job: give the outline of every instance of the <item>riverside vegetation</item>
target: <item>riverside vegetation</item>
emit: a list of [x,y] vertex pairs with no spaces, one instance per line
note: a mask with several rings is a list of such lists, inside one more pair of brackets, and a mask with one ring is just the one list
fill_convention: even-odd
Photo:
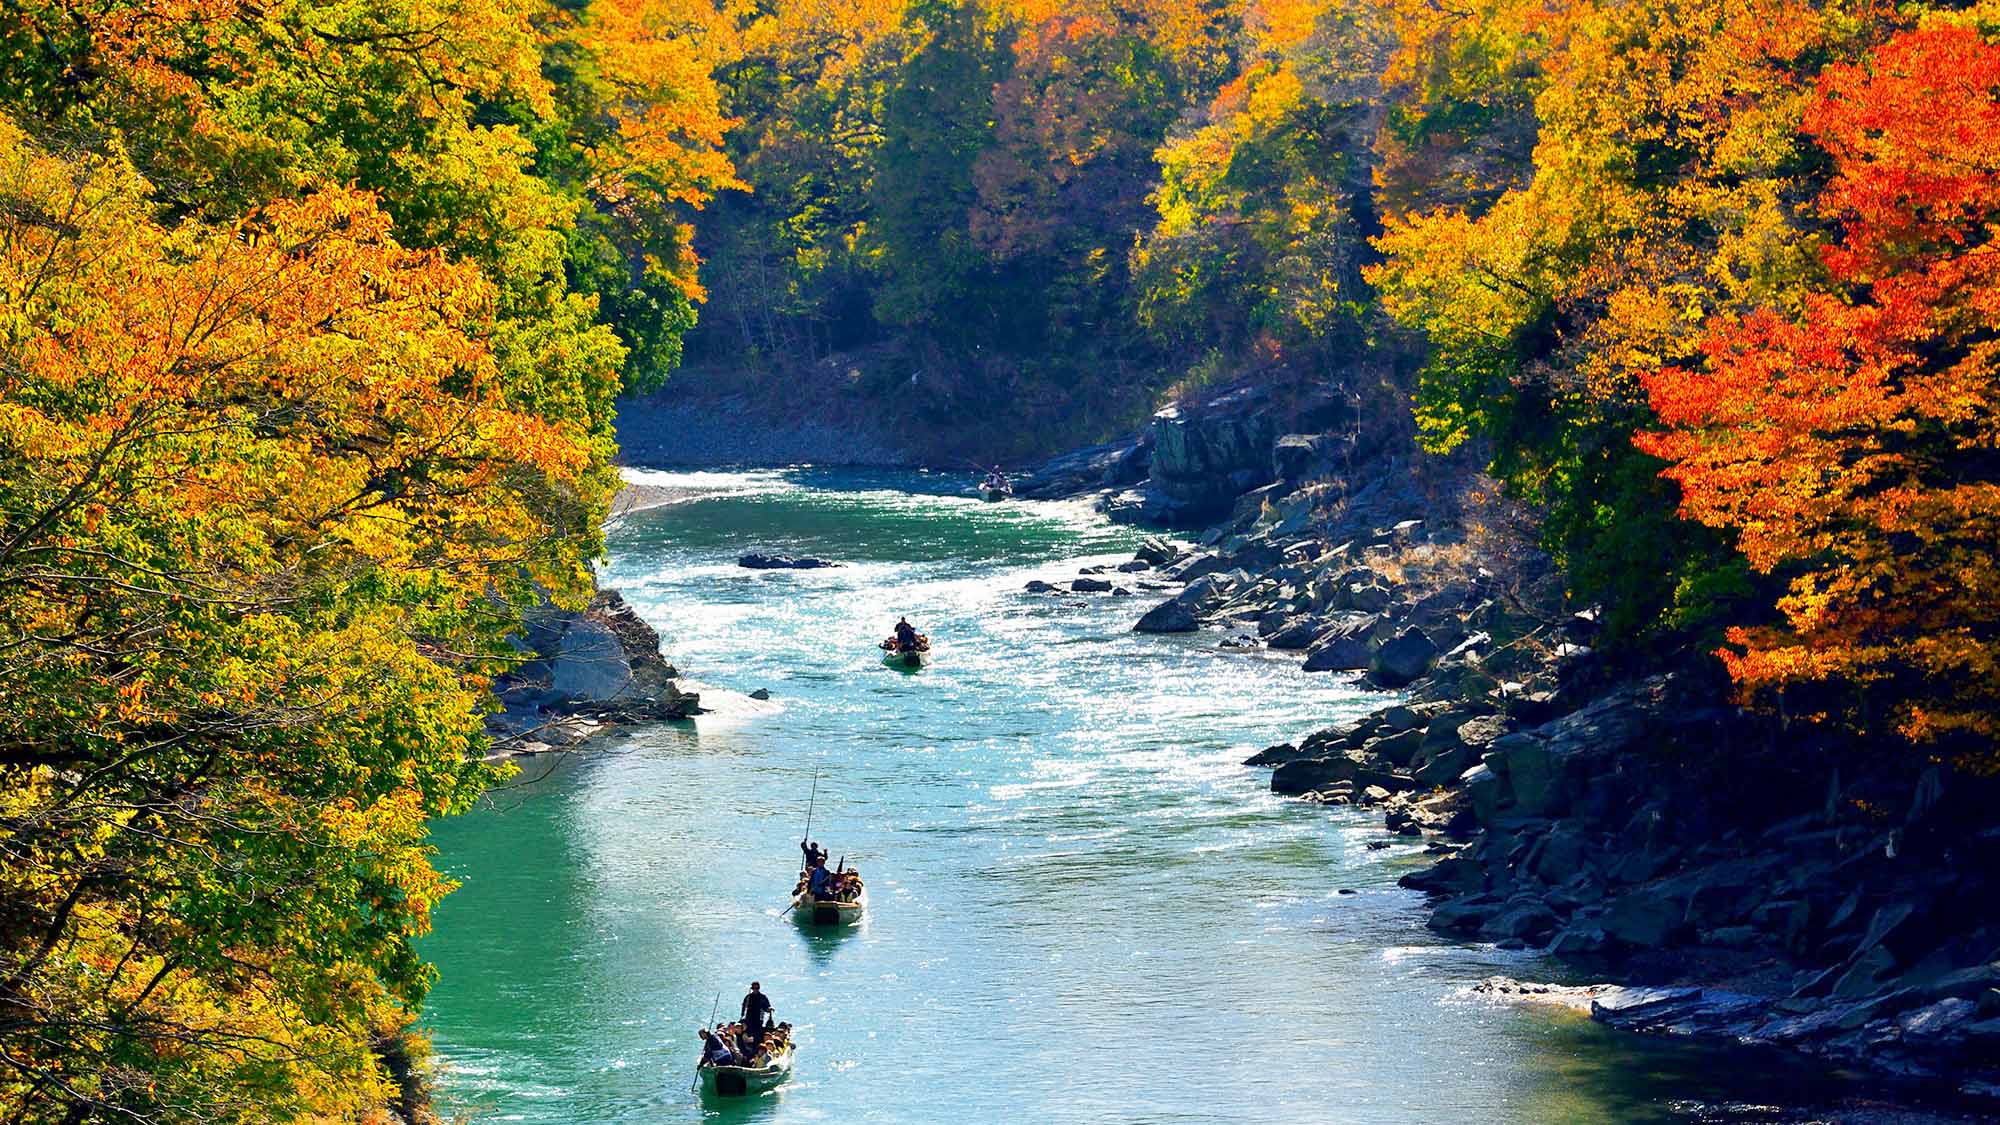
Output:
[[[1402,0],[714,5],[644,1],[21,3],[0,8],[0,1109],[17,1122],[337,1120],[415,1114],[412,1021],[431,977],[412,945],[447,884],[428,862],[426,820],[467,807],[494,776],[492,744],[571,697],[527,614],[584,611],[611,491],[615,396],[656,386],[686,356],[760,408],[862,419],[916,456],[1023,453],[1126,430],[1171,399],[1143,435],[1063,459],[1040,488],[1109,487],[1112,511],[1212,531],[1213,559],[1138,559],[1188,582],[1149,628],[1240,621],[1246,635],[1409,693],[1401,709],[1269,754],[1284,787],[1379,805],[1453,851],[1431,877],[1445,929],[1580,955],[1626,954],[1629,972],[1702,987],[1601,999],[1608,1019],[1772,1041],[1987,1090],[1997,1022],[1993,774],[2000,770],[2000,485],[1994,222],[2000,215],[2000,10],[1991,5],[1488,0],[1461,10]],[[677,710],[678,691],[602,604],[578,637],[623,645],[645,709]]]
[[520,615],[544,602],[582,609],[612,491],[613,397],[670,369],[697,296],[685,214],[732,178],[721,142],[711,9],[655,3],[28,3],[0,9],[0,1117],[12,1122],[383,1121],[420,1114],[421,1041],[407,1034],[433,976],[412,945],[450,884],[431,867],[427,820],[467,808],[504,769],[486,764],[494,677],[521,671]]

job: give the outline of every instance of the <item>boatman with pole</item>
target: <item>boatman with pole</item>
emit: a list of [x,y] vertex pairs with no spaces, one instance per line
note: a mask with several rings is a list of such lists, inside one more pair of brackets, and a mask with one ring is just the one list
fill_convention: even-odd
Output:
[[700,1065],[707,1066],[736,1066],[735,1055],[720,1036],[712,1034],[708,1028],[701,1028],[698,1033],[703,1044]]
[[769,997],[761,992],[760,982],[752,981],[741,1005],[742,1019],[746,1033],[754,1043],[761,1043],[772,1007]]

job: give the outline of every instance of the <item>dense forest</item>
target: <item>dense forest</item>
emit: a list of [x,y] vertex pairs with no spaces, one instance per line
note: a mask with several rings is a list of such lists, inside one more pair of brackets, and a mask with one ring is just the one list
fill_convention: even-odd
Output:
[[584,599],[611,490],[614,396],[671,368],[696,298],[686,214],[732,176],[720,142],[712,11],[647,4],[217,3],[29,3],[0,13],[0,741],[0,1117],[10,1122],[360,1120],[395,1093],[391,1066],[431,976],[411,945],[446,886],[428,860],[426,818],[466,808],[488,782],[481,702],[523,605]]
[[843,364],[884,415],[1033,442],[1131,424],[1163,399],[1238,380],[1341,385],[1378,412],[1413,410],[1419,442],[1434,454],[1472,444],[1542,517],[1544,538],[1583,601],[1603,601],[1623,637],[1726,630],[1729,669],[1746,687],[1782,696],[1786,710],[1985,756],[2000,733],[1994,549],[2000,505],[1992,234],[2000,200],[1998,8],[1790,2],[1484,3],[1462,10],[1418,0],[1273,0],[1245,5],[823,1],[739,15],[740,43],[717,73],[731,125],[726,148],[752,191],[725,193],[697,234],[710,294],[691,358],[775,380],[794,396],[816,358],[874,352],[892,359]]
[[1522,2],[953,0],[329,2],[9,0],[0,12],[0,1113],[8,1122],[356,1120],[389,1097],[430,974],[411,946],[446,884],[428,863],[426,818],[465,808],[489,780],[480,715],[523,605],[584,598],[611,491],[615,399],[688,367],[807,403],[845,394],[904,424],[981,427],[1018,451],[1104,434],[1177,397],[1240,380],[1340,387],[1399,420],[1431,454],[1469,450],[1533,510],[1578,599],[1603,603],[1618,638],[1706,637],[1750,702],[1913,758],[2000,768],[2000,264],[2000,6],[1695,0]]

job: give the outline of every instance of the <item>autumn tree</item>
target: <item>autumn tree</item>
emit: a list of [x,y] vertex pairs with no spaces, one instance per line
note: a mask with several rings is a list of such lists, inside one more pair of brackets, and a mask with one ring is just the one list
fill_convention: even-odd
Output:
[[1802,122],[1835,164],[1817,207],[1840,231],[1823,255],[1830,283],[1799,300],[1714,319],[1702,340],[1702,362],[1665,368],[1646,383],[1665,430],[1642,434],[1639,446],[1668,461],[1687,517],[1728,532],[1753,567],[1786,581],[1779,623],[1732,628],[1722,657],[1750,697],[1776,700],[1793,716],[1835,719],[1870,731],[1886,723],[1911,742],[1974,755],[1984,769],[2000,768],[2000,570],[2000,286],[2000,51],[1971,28],[1943,24],[1899,34],[1859,64],[1834,66],[1821,76]]
[[229,228],[158,222],[149,185],[118,154],[50,153],[9,123],[0,133],[0,657],[0,1102],[12,1120],[270,1120],[367,1104],[380,1079],[370,1053],[377,1019],[415,1011],[430,975],[410,946],[446,885],[427,862],[426,817],[463,809],[482,789],[479,677],[513,620],[506,607],[543,588],[576,597],[594,540],[570,528],[568,510],[596,506],[589,448],[512,401],[490,348],[464,331],[492,309],[496,290],[474,267],[396,245],[390,219],[367,194],[336,188],[260,208]]
[[1810,197],[1813,158],[1798,133],[1810,90],[1798,74],[1851,47],[1866,25],[1790,0],[1741,5],[1704,0],[1636,6],[1580,3],[1549,12],[1536,26],[1540,47],[1533,180],[1488,199],[1391,214],[1379,244],[1387,260],[1370,274],[1391,314],[1425,335],[1431,353],[1416,390],[1417,416],[1429,448],[1446,451],[1474,438],[1491,444],[1495,472],[1545,513],[1544,538],[1582,597],[1605,601],[1618,636],[1699,628],[1756,602],[1756,584],[1720,536],[1675,517],[1672,486],[1658,479],[1659,462],[1629,441],[1652,417],[1643,377],[1660,365],[1697,355],[1705,318],[1787,299],[1821,270],[1813,249],[1819,225],[1801,209]]
[[465,809],[485,785],[484,689],[526,604],[583,597],[610,495],[613,403],[625,379],[654,380],[672,365],[700,293],[686,220],[730,175],[712,69],[732,45],[713,8],[653,2],[331,3],[50,4],[29,0],[0,9],[0,594],[0,1117],[13,1122],[363,1120],[387,1096],[379,1049],[413,1018],[431,975],[412,947],[445,883],[428,863],[427,818]]
[[710,299],[706,327],[689,341],[699,355],[763,373],[872,341],[877,331],[872,309],[875,255],[866,244],[872,214],[869,188],[884,135],[884,103],[916,29],[904,19],[903,5],[882,0],[819,0],[779,3],[767,1],[734,9],[737,49],[717,73],[731,122],[727,148],[750,191],[724,193],[698,229]]
[[1321,377],[1329,376],[1332,356],[1353,354],[1373,301],[1359,271],[1372,256],[1367,239],[1379,230],[1371,184],[1370,144],[1383,119],[1379,73],[1386,59],[1385,26],[1367,4],[1274,0],[1249,6],[1245,16],[1245,68],[1216,94],[1200,127],[1177,132],[1161,147],[1155,221],[1132,256],[1139,294],[1136,315],[1180,363],[1217,349],[1253,364],[1295,363]]
[[873,219],[869,238],[881,260],[883,282],[876,295],[877,316],[890,323],[924,331],[952,323],[955,329],[991,335],[995,318],[1010,311],[982,297],[993,279],[990,262],[972,236],[969,217],[977,199],[974,166],[994,141],[994,92],[1011,61],[1006,43],[978,0],[926,0],[911,13],[923,37],[887,92],[883,120],[884,135],[870,188]]

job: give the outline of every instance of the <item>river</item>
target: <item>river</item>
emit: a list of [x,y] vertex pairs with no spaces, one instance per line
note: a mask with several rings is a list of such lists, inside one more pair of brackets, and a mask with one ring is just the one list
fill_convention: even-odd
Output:
[[[1081,565],[1127,559],[1138,536],[1069,504],[979,504],[941,476],[798,471],[637,475],[684,496],[614,523],[603,577],[661,631],[669,657],[692,679],[740,692],[770,688],[772,704],[616,735],[583,754],[535,760],[478,811],[437,826],[441,864],[464,885],[440,906],[422,950],[442,972],[426,1009],[447,1111],[481,1119],[579,1125],[713,1120],[791,1122],[1530,1122],[1772,1119],[1758,1103],[1809,1101],[1815,1078],[1676,1045],[1613,1035],[1577,1018],[1484,1003],[1463,990],[1488,975],[1537,975],[1533,958],[1439,941],[1424,929],[1420,899],[1394,882],[1422,861],[1421,844],[1387,837],[1377,817],[1274,799],[1245,755],[1380,704],[1344,677],[1301,673],[1294,658],[1217,651],[1213,634],[1159,639],[1129,631],[1150,598],[1054,598],[1023,593],[1029,578],[1070,578]],[[690,1088],[696,1029],[755,977],[801,1041],[794,1081],[778,1092],[735,1104],[705,1104]],[[814,837],[869,878],[870,914],[853,933],[808,934],[782,919],[811,799]],[[904,613],[936,639],[935,665],[914,675],[882,668],[873,644]],[[811,572],[751,572],[733,560],[753,548],[825,555],[849,565]]]

